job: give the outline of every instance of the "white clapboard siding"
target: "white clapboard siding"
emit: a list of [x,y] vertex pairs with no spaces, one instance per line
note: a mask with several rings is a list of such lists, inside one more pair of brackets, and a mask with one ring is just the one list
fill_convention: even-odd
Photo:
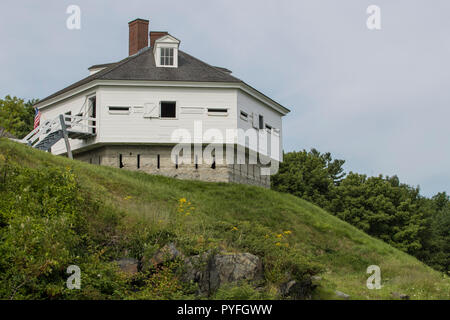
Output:
[[[76,150],[94,143],[169,143],[174,142],[171,138],[174,131],[180,129],[185,129],[193,135],[195,122],[201,121],[203,134],[209,130],[217,130],[226,138],[226,129],[252,129],[259,137],[259,115],[264,116],[264,124],[268,124],[280,138],[279,154],[281,160],[281,151],[282,125],[281,114],[255,98],[236,88],[212,88],[174,87],[100,86],[91,90],[61,101],[41,110],[42,114],[42,121],[54,118],[59,115],[71,111],[74,116],[81,110],[87,96],[95,94],[97,107],[97,136],[88,141],[80,140],[71,141],[72,150]],[[176,101],[176,119],[160,119],[160,105],[161,101]],[[64,143],[61,141],[51,148],[53,153],[60,154],[66,152]],[[208,108],[227,109],[225,114],[218,116],[208,112]],[[109,106],[130,108],[122,112],[109,112]],[[248,115],[246,119],[240,116],[241,109]]]
[[[262,115],[264,119],[264,125],[267,124],[271,126],[274,130],[275,135],[278,135],[279,139],[279,159],[282,160],[282,138],[281,134],[282,126],[282,121],[281,114],[247,94],[241,91],[238,91],[237,96],[237,115],[238,127],[244,130],[253,129],[259,132],[259,115]],[[245,112],[248,116],[247,120],[244,120],[240,115],[241,110]],[[265,150],[270,153],[270,148]],[[266,138],[270,140],[270,135]]]
[[[102,119],[100,126],[100,142],[110,143],[115,142],[121,143],[132,142],[165,143],[170,143],[172,133],[177,129],[185,129],[193,133],[195,120],[202,120],[203,131],[210,129],[219,129],[225,136],[225,129],[236,128],[237,124],[236,115],[236,107],[237,93],[236,89],[210,88],[187,88],[155,87],[107,87],[100,90],[102,105],[100,110]],[[109,105],[132,106],[144,106],[145,111],[144,115],[140,114],[119,115],[109,114],[107,110]],[[160,101],[176,101],[176,119],[160,119]],[[217,117],[209,116],[203,111],[210,107],[219,108],[230,108],[230,113],[225,117]]]

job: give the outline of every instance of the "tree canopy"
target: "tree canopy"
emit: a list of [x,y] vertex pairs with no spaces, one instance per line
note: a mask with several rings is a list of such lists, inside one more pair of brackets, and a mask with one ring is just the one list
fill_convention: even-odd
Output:
[[4,128],[5,130],[18,138],[22,138],[28,134],[29,132],[33,130],[34,122],[34,116],[35,112],[33,107],[38,101],[37,99],[33,99],[26,102],[22,99],[8,95],[4,99],[0,99],[0,126]]
[[381,175],[372,177],[352,172],[346,174],[343,168],[344,160],[332,159],[330,152],[321,154],[318,150],[286,152],[278,173],[272,177],[272,188],[282,192],[287,192],[312,202],[325,209],[339,218],[376,237],[420,259],[436,269],[449,273],[450,249],[450,205],[449,197],[444,191],[431,198],[427,198],[420,195],[420,189],[400,182],[397,176],[390,177]]

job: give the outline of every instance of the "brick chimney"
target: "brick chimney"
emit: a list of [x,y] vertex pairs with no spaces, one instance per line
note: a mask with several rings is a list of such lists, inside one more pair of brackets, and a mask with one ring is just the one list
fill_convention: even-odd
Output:
[[153,47],[156,40],[168,34],[168,32],[164,31],[151,31],[150,34],[150,47]]
[[140,50],[148,46],[148,41],[149,21],[142,19],[136,19],[128,23],[129,27],[129,56],[136,54]]

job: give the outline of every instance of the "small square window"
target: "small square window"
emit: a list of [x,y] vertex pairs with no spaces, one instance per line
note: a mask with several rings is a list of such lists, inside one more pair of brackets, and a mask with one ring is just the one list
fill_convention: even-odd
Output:
[[174,102],[161,102],[161,114],[160,112],[161,118],[176,118],[176,103]]
[[242,111],[240,111],[240,118],[245,121],[248,121],[248,114],[246,112]]

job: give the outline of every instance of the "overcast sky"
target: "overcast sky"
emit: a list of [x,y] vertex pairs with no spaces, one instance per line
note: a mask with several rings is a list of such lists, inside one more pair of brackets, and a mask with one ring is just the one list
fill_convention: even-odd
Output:
[[[284,147],[286,151],[316,148],[321,152],[329,151],[337,158],[346,160],[345,169],[371,175],[398,175],[401,181],[415,186],[420,185],[422,194],[430,196],[440,191],[450,191],[450,16],[450,0],[367,0],[223,1],[214,0],[196,1],[17,1],[1,0],[0,5],[0,96],[13,95],[27,99],[44,97],[86,76],[88,67],[94,64],[118,61],[128,55],[128,22],[138,17],[150,20],[150,30],[167,30],[181,41],[181,49],[213,65],[229,68],[235,75],[290,109],[291,113],[284,118]],[[66,29],[67,8],[71,3],[81,7],[81,30]],[[368,5],[381,7],[381,30],[369,30],[366,25]]]

